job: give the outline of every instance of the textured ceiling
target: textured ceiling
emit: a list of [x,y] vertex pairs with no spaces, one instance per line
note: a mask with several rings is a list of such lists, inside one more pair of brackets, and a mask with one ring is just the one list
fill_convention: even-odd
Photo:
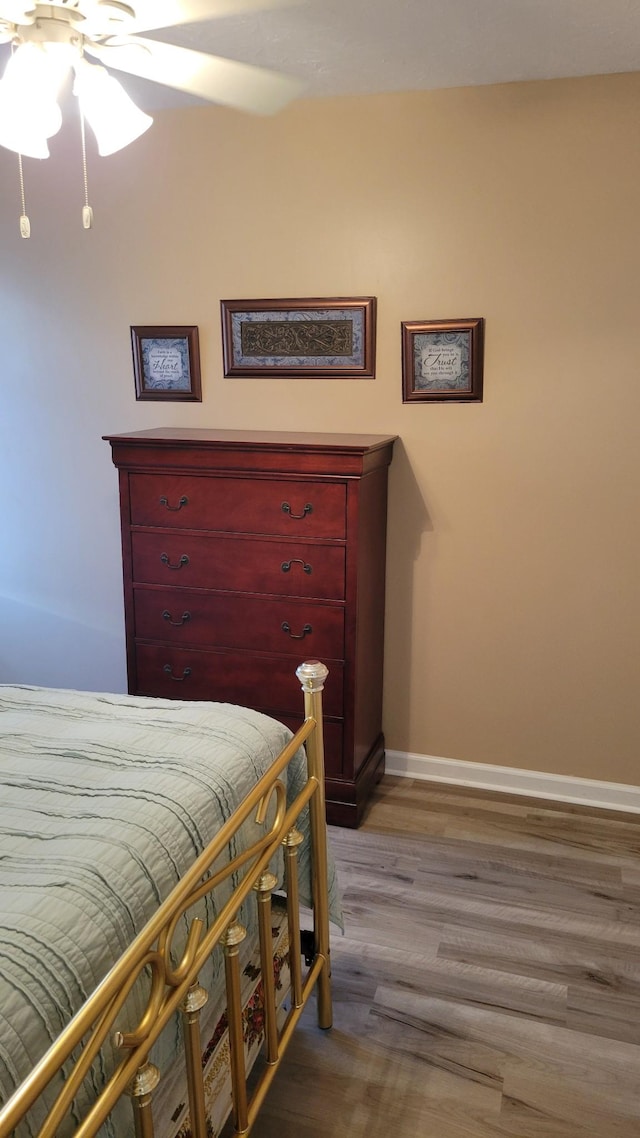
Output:
[[[640,70],[640,0],[303,0],[279,9],[210,20],[153,35],[181,45],[278,70],[304,79],[307,97],[475,85]],[[177,105],[194,100],[142,83],[137,88],[149,106]]]
[[[280,8],[220,18],[149,33],[150,37],[290,74],[303,80],[307,97],[356,94],[476,85],[640,70],[640,0],[286,0]],[[150,110],[199,102],[187,95],[118,73],[119,77],[138,102]],[[9,50],[0,49],[0,64]]]

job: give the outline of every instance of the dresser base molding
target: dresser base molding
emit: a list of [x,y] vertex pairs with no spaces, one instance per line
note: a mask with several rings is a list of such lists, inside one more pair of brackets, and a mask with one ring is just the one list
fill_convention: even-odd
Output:
[[633,813],[640,813],[640,786],[607,782],[572,776],[452,759],[388,750],[386,772],[390,775],[523,796]]
[[358,771],[354,780],[342,780],[326,779],[326,798],[327,820],[329,824],[346,827],[357,828],[362,820],[368,799],[375,784],[381,780],[385,772],[385,747],[384,736],[380,735]]

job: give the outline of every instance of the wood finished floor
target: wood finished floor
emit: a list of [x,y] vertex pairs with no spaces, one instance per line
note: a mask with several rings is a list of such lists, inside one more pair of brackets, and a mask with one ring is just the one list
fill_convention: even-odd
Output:
[[346,932],[332,938],[334,1029],[324,1034],[314,1026],[314,1007],[303,1018],[253,1131],[254,1138],[323,1138],[340,1135],[371,1138],[640,1138],[640,817],[387,777],[381,783],[361,830],[330,829],[342,887]]

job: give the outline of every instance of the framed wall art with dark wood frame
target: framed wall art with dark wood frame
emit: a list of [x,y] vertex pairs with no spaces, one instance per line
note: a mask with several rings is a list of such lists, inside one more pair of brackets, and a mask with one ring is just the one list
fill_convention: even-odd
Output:
[[251,300],[221,300],[224,376],[339,378],[375,378],[375,331],[376,299],[372,297]]
[[131,335],[136,393],[136,400],[171,401],[202,401],[198,328],[194,326],[131,326]]
[[402,322],[402,350],[403,402],[441,401],[481,402],[483,395],[483,360],[484,318],[466,318],[468,319]]

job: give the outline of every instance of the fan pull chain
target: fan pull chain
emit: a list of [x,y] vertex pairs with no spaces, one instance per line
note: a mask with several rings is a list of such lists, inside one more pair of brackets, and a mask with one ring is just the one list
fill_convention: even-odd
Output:
[[29,216],[27,216],[26,209],[22,155],[18,153],[18,160],[21,202],[21,213],[19,223],[20,234],[22,238],[26,239],[30,238],[31,233]]
[[[20,183],[21,211],[19,222],[19,228],[20,234],[23,239],[28,239],[31,235],[30,221],[26,212],[25,195],[22,154],[18,152],[19,185]],[[16,49],[15,41],[11,41],[11,55],[12,57]]]
[[84,229],[91,229],[93,224],[93,210],[89,203],[88,192],[88,179],[86,150],[85,119],[81,110],[80,112],[83,168],[85,202],[82,211],[82,218]]

